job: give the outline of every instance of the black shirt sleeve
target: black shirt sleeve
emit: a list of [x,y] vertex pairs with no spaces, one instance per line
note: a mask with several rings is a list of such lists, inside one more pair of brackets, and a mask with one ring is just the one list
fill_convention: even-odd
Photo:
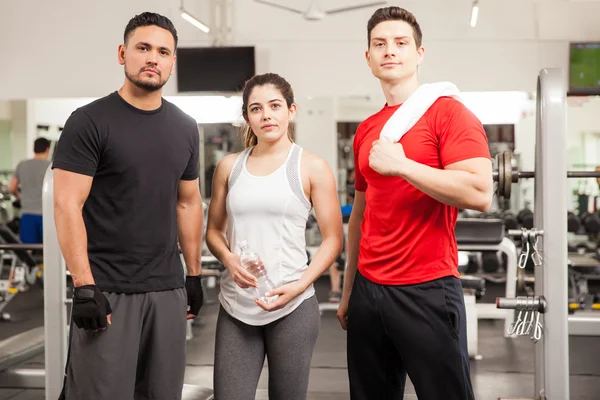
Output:
[[99,163],[102,145],[100,134],[88,114],[81,110],[76,110],[71,115],[67,121],[58,141],[55,150],[52,167],[90,176],[94,176]]
[[181,180],[196,180],[199,176],[199,134],[197,127],[191,131],[193,132],[192,139],[192,153],[187,166],[183,174],[182,175]]

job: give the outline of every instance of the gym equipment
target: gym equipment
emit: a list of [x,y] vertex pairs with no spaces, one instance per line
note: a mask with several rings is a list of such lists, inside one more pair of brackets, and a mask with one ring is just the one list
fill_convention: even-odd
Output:
[[569,254],[569,267],[568,271],[569,277],[569,313],[574,314],[577,310],[579,316],[579,311],[599,310],[600,306],[597,303],[597,295],[591,292],[588,284],[590,280],[596,281],[600,281],[600,259],[599,261],[596,254],[575,254]]
[[[23,264],[26,268],[26,276],[28,283],[32,285],[35,283],[35,279],[40,269],[38,265],[43,264],[43,258],[42,253],[43,247],[41,244],[32,246],[28,244],[24,245],[20,240],[13,232],[12,230],[5,226],[0,225],[0,238],[2,238],[11,249],[17,257],[19,262]],[[30,249],[32,253],[29,252]]]
[[504,210],[500,215],[500,218],[504,220],[505,229],[518,229],[519,227],[519,223],[518,218],[512,211],[508,210]]
[[480,299],[485,293],[485,281],[482,277],[466,276],[462,275],[460,278],[463,291],[463,297],[465,305],[467,332],[467,345],[469,357],[476,360],[480,360],[483,358],[478,351],[478,317],[476,300]]
[[520,225],[525,228],[529,229],[533,228],[534,219],[532,210],[526,209],[522,209],[517,215],[517,219]]
[[[18,364],[36,357],[44,352],[44,327],[37,327],[10,337],[4,340],[0,341],[0,388],[5,387],[29,387],[31,375],[28,370],[18,368]],[[43,369],[38,372],[44,373]]]
[[[493,174],[498,183],[498,195],[510,198],[510,190],[506,185],[522,177],[535,177],[534,229],[509,232],[509,235],[522,235],[522,242],[525,247],[525,257],[533,259],[535,274],[534,293],[523,298],[509,296],[497,299],[497,307],[502,310],[537,311],[532,327],[535,352],[534,399],[555,399],[568,400],[570,395],[569,364],[569,335],[583,334],[600,335],[600,318],[592,313],[587,316],[568,315],[567,222],[567,198],[567,177],[600,177],[600,172],[593,171],[573,172],[567,171],[566,162],[567,113],[565,79],[561,69],[552,68],[540,70],[537,83],[537,112],[535,150],[535,172],[512,172],[509,152],[503,153],[499,160],[499,170]],[[515,325],[511,325],[505,333],[518,332]],[[525,264],[521,259],[520,266]]]
[[486,290],[485,279],[481,277],[472,276],[466,275],[462,275],[460,278],[463,290],[472,290],[474,295],[477,300],[481,299],[485,294]]
[[468,256],[468,260],[466,268],[464,272],[468,274],[473,274],[478,272],[479,268],[479,263],[476,254],[470,254],[469,252]]
[[483,251],[481,255],[482,261],[482,268],[484,272],[489,273],[494,273],[498,271],[500,267],[500,261],[497,252],[493,251]]
[[0,320],[8,320],[12,317],[7,313],[1,312],[18,293],[26,290],[27,286],[35,283],[39,269],[37,263],[29,253],[21,248],[23,245],[9,229],[0,225]]
[[582,221],[581,220],[576,214],[571,211],[570,210],[567,214],[567,231],[571,233],[575,233],[579,231],[580,230]]
[[[53,196],[53,172],[50,166],[46,172],[43,185],[44,263],[45,267],[44,302],[44,327],[37,334],[43,334],[43,340],[45,352],[45,370],[37,368],[21,368],[6,372],[0,372],[0,385],[22,388],[45,388],[45,400],[53,400],[58,399],[62,388],[67,355],[68,326],[67,321],[67,304],[71,302],[67,297],[67,280],[68,272],[58,244],[54,221]],[[182,400],[212,400],[214,397],[211,389],[184,384]],[[36,245],[20,245],[19,249],[25,249],[30,246]]]
[[20,232],[20,218],[18,217],[14,217],[13,219],[6,224],[9,229],[16,234],[19,234]]
[[[513,170],[512,165],[512,153],[507,150],[497,155],[497,169],[493,173],[493,177],[494,181],[498,182],[497,189],[497,196],[506,200],[510,199],[511,193],[511,183],[517,183],[520,178],[535,178],[535,172],[531,171],[523,171]],[[600,178],[600,171],[566,171],[566,178]]]
[[[44,327],[37,327],[10,337],[0,342],[0,387],[21,387],[26,386],[30,383],[27,371],[16,367],[20,363],[42,354],[44,350]],[[24,245],[20,243],[7,243],[6,239],[15,239],[10,231],[0,226],[0,279],[2,279],[2,273],[7,261],[9,261],[8,267],[9,273],[6,280],[0,280],[0,311],[12,300],[15,295],[24,290],[28,282],[26,269],[29,268],[19,255],[23,251],[22,256],[31,257],[24,249],[39,249],[42,245]],[[10,315],[3,314],[4,319],[10,319]],[[32,264],[36,262],[31,259]]]
[[[505,293],[506,297],[516,297],[517,258],[517,249],[513,241],[506,237],[503,219],[459,218],[456,224],[455,233],[458,251],[479,252],[500,252],[506,254],[506,271],[507,277]],[[505,331],[509,328],[514,319],[514,310],[497,309],[493,303],[478,303],[468,310],[471,314],[467,316],[468,322],[468,330],[473,329],[469,325],[473,324],[478,319],[504,319]],[[474,302],[475,297],[469,299],[465,298],[466,305],[468,300]],[[474,340],[472,332],[469,341]],[[505,333],[505,337],[510,337],[509,333]]]
[[600,216],[595,213],[583,212],[580,216],[581,222],[587,234],[594,235],[600,233]]
[[497,307],[501,309],[513,309],[519,311],[517,318],[511,325],[508,332],[509,334],[522,336],[531,334],[531,339],[536,342],[541,339],[543,326],[540,322],[540,314],[544,313],[546,309],[546,302],[544,296],[534,297],[520,296],[514,299],[497,298],[496,303]]

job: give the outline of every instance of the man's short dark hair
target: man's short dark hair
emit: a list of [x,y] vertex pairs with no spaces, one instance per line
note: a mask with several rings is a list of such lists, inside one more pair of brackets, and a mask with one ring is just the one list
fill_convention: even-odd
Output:
[[380,8],[372,15],[367,24],[368,36],[368,46],[370,49],[371,32],[379,23],[387,21],[403,21],[409,24],[413,29],[413,34],[415,42],[417,48],[421,47],[423,34],[419,25],[414,15],[410,12],[402,8],[395,6],[389,6],[391,7]]
[[50,146],[50,142],[48,139],[44,138],[39,138],[34,141],[34,153],[39,154],[43,153],[47,150],[48,150]]
[[144,12],[144,13],[134,16],[128,23],[125,29],[124,34],[124,44],[126,45],[128,41],[129,37],[133,31],[139,27],[150,26],[157,26],[164,29],[169,31],[172,35],[174,39],[175,45],[175,49],[177,48],[178,40],[177,32],[172,22],[166,17],[156,13]]

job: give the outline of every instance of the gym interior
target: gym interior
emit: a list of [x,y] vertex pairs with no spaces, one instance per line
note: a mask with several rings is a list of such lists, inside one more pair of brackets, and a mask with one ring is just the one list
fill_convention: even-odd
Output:
[[[552,0],[434,0],[405,2],[346,0],[276,0],[275,6],[252,0],[149,0],[89,2],[66,0],[58,2],[0,2],[0,35],[4,56],[0,68],[0,400],[57,400],[61,388],[66,357],[72,284],[58,245],[52,212],[52,173],[44,179],[43,245],[24,245],[19,238],[21,208],[8,187],[18,162],[33,157],[33,142],[42,136],[51,142],[50,155],[72,111],[119,88],[124,75],[115,55],[125,25],[133,15],[150,10],[171,18],[179,33],[178,64],[162,95],[197,121],[200,138],[200,187],[206,212],[211,200],[211,185],[216,165],[224,156],[243,150],[239,132],[242,125],[240,83],[257,73],[276,72],[292,83],[298,106],[294,142],[327,161],[334,172],[346,230],[353,197],[353,138],[359,124],[386,104],[381,89],[365,62],[367,20],[377,8],[386,4],[404,6],[416,16],[424,33],[425,58],[419,69],[419,82],[454,82],[465,105],[479,118],[485,129],[494,166],[494,202],[488,213],[460,210],[455,232],[458,246],[459,269],[467,313],[467,331],[472,380],[476,399],[511,399],[590,400],[600,398],[600,44],[600,2]],[[346,351],[346,334],[335,316],[340,295],[333,282],[338,275],[343,286],[345,253],[314,283],[322,319],[311,366],[308,399],[349,399]],[[202,250],[204,305],[198,317],[188,324],[184,399],[212,399],[213,361],[220,278],[224,268],[204,244]],[[306,228],[306,246],[310,259],[322,241],[316,217],[312,215]],[[255,399],[268,399],[268,373],[265,364]],[[410,382],[404,399],[417,399]]]

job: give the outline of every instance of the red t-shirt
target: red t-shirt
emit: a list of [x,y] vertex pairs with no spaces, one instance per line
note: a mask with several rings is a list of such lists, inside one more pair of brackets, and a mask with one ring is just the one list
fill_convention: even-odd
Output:
[[[398,285],[421,283],[447,276],[458,276],[458,253],[454,230],[458,212],[457,208],[446,205],[425,194],[400,177],[381,175],[369,167],[369,154],[373,141],[377,140],[385,123],[400,106],[386,106],[359,125],[354,140],[355,190],[365,192],[366,206],[362,224],[358,268],[359,272],[368,279],[379,284]],[[407,158],[440,170],[448,165],[462,160],[479,157],[490,158],[487,137],[482,125],[476,116],[460,102],[452,98],[444,97],[437,100],[417,123],[400,140]]]

